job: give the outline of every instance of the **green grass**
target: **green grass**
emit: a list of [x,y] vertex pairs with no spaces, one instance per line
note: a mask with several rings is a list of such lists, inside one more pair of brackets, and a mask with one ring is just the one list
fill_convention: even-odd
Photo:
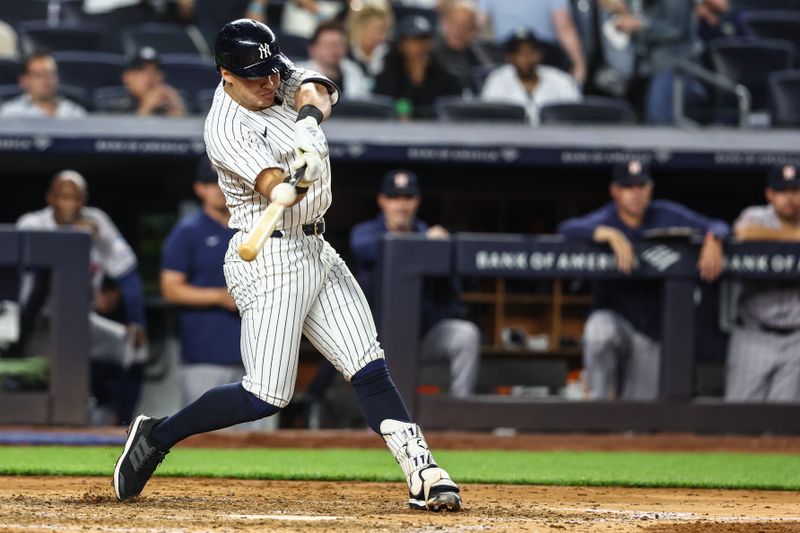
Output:
[[[461,483],[478,483],[713,488],[800,490],[800,456],[777,454],[601,452],[439,451],[436,455],[438,461]],[[215,449],[179,448],[171,453],[158,471],[158,475],[276,479],[388,481],[401,481],[401,472],[386,450],[327,449],[323,450],[257,449],[219,450]],[[110,476],[120,448],[96,447],[0,447],[0,475],[87,475]]]

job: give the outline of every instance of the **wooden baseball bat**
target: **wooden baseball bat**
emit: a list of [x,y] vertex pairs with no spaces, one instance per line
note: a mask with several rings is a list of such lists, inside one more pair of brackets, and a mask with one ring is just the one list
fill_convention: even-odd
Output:
[[[244,236],[244,241],[239,245],[238,253],[241,259],[249,262],[255,259],[273,233],[285,210],[286,206],[273,201],[267,207],[252,229]],[[306,167],[304,166],[296,170],[298,171],[285,182],[294,187],[303,177],[305,173]]]

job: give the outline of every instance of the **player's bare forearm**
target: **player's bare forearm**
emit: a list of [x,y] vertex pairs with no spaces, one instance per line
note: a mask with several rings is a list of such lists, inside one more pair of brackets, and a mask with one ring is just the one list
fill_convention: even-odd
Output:
[[312,105],[321,111],[323,115],[323,121],[331,115],[332,103],[331,97],[326,86],[312,82],[301,84],[297,90],[295,96],[296,109],[300,109],[305,105]]
[[226,289],[217,287],[200,287],[187,283],[185,274],[181,272],[168,270],[162,270],[160,280],[162,295],[165,301],[176,305],[201,308],[212,307],[223,307],[228,308],[233,305],[232,300]]
[[780,229],[776,229],[762,226],[753,225],[751,226],[738,226],[735,230],[735,236],[737,240],[744,241],[800,241],[800,228],[796,228],[784,227]]
[[[277,184],[285,182],[286,176],[282,170],[278,168],[263,169],[256,179],[255,190],[265,198],[270,199],[272,191]],[[295,205],[301,201],[305,194],[297,194],[295,201],[291,205]]]

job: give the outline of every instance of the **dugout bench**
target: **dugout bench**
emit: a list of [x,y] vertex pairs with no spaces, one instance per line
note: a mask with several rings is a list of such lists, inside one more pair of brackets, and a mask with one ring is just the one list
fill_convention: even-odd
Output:
[[[446,394],[418,395],[420,320],[423,285],[425,277],[489,277],[554,279],[561,278],[620,279],[626,276],[617,270],[613,254],[607,247],[591,244],[566,243],[556,236],[458,234],[448,241],[430,240],[417,236],[388,236],[383,240],[380,260],[378,326],[393,378],[416,420],[425,428],[477,430],[508,427],[531,431],[660,431],[712,433],[799,433],[798,405],[756,404],[731,404],[718,400],[692,399],[694,365],[694,292],[698,279],[696,267],[699,244],[672,240],[634,243],[639,264],[630,277],[658,279],[663,283],[662,363],[658,401],[647,402],[573,401],[482,395],[463,400]],[[800,280],[800,246],[780,243],[727,243],[725,276],[742,279]]]
[[48,390],[33,392],[0,392],[0,423],[37,424],[86,424],[88,416],[89,380],[89,346],[88,317],[91,293],[88,276],[90,239],[88,233],[64,231],[52,232],[17,231],[13,226],[0,226],[0,267],[13,268],[19,276],[26,270],[48,270],[52,280],[50,301],[51,325],[51,348],[49,356]]

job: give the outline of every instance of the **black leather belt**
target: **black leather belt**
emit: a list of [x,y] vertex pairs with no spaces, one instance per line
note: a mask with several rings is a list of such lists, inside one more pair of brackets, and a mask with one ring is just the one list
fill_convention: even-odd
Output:
[[[305,235],[310,236],[316,236],[323,235],[326,229],[325,220],[321,218],[321,219],[311,223],[302,225],[302,231]],[[281,238],[284,236],[284,232],[280,230],[275,230],[270,237],[275,238]]]

